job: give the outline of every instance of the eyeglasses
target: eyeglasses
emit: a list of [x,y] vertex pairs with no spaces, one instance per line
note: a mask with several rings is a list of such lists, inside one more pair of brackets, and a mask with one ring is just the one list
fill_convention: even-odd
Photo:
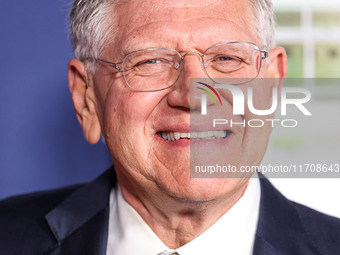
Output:
[[215,83],[219,83],[219,79],[228,78],[235,78],[235,85],[251,81],[257,77],[260,71],[263,59],[268,58],[268,52],[260,50],[257,45],[247,42],[228,42],[214,45],[206,49],[202,55],[197,52],[186,52],[183,56],[175,50],[166,48],[151,48],[134,51],[129,53],[118,63],[111,62],[100,59],[96,60],[110,64],[117,70],[122,72],[127,85],[135,91],[158,91],[166,89],[172,86],[178,79],[182,70],[184,57],[190,54],[198,54],[201,58],[204,69],[208,77]]

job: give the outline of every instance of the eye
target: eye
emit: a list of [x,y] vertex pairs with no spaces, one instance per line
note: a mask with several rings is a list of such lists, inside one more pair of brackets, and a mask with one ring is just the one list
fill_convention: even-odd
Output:
[[221,56],[217,58],[217,60],[221,61],[225,61],[236,60],[234,58],[227,56]]
[[132,68],[144,69],[147,68],[158,68],[163,65],[164,65],[164,61],[162,59],[156,58],[148,58],[146,59],[142,59],[134,63],[131,63],[132,65],[131,69]]
[[236,62],[238,63],[243,62],[245,61],[241,58],[243,57],[237,56],[221,55],[222,56],[217,56],[215,57],[215,61],[222,62]]
[[161,62],[161,60],[157,59],[149,59],[151,60],[146,60],[143,62],[139,64],[156,64]]
[[220,65],[238,65],[246,62],[241,58],[243,57],[231,55],[217,55],[213,60],[214,63]]
[[149,66],[163,65],[166,61],[164,59],[154,58],[155,59],[151,58],[149,59],[145,59],[138,61],[135,65],[134,63],[134,67],[141,67],[139,68]]

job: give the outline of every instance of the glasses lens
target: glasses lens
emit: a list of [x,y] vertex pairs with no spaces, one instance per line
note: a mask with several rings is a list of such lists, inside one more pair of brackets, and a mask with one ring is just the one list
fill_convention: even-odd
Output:
[[123,72],[126,83],[133,89],[139,91],[155,91],[167,88],[168,87],[175,83],[179,75],[181,58],[177,52],[170,49],[147,49],[130,53],[123,59]]
[[206,64],[206,71],[211,79],[217,82],[224,78],[230,78],[235,79],[235,84],[242,83],[246,82],[253,79],[257,77],[259,73],[261,65],[261,53],[256,45],[250,43],[236,42],[234,43],[228,43],[216,45],[208,48],[204,54],[204,60]]

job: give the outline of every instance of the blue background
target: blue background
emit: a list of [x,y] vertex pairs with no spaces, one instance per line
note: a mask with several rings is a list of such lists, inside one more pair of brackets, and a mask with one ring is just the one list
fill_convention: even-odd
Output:
[[0,198],[22,193],[44,189],[48,189],[80,182],[91,180],[111,165],[111,159],[104,145],[100,143],[94,146],[88,144],[84,138],[73,109],[71,96],[68,89],[67,74],[67,62],[73,55],[67,29],[67,16],[69,1],[65,0],[13,0],[1,2],[0,15],[0,75],[1,79],[0,94]]

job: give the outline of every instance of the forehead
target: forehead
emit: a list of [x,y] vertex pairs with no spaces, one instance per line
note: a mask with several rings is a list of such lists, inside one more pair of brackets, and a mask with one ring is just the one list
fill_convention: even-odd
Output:
[[200,46],[207,47],[217,43],[229,41],[249,41],[257,43],[257,38],[254,33],[252,25],[253,15],[249,0],[153,0],[131,0],[122,2],[116,6],[116,17],[117,31],[114,42],[116,49],[121,48],[127,52],[143,48],[154,47],[167,47],[182,50],[181,47],[196,48]]

